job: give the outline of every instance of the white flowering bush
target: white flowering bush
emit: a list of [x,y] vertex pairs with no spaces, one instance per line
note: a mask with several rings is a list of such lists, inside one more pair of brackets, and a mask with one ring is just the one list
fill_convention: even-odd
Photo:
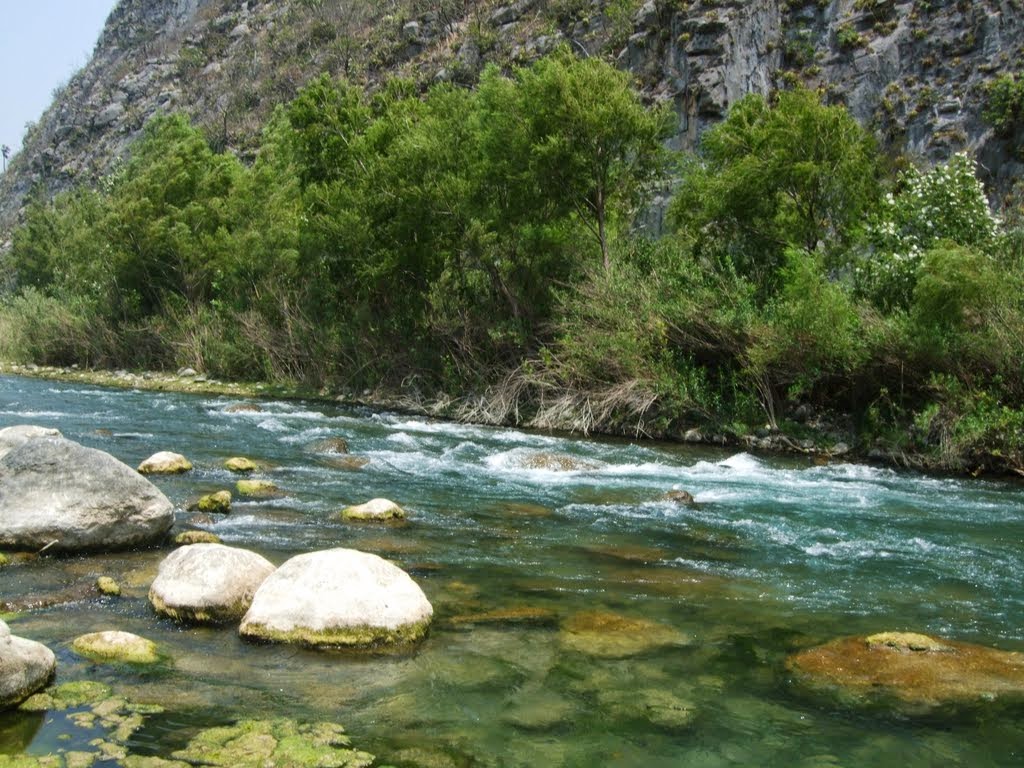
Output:
[[993,245],[1000,232],[1000,222],[991,212],[981,184],[975,174],[975,162],[965,153],[958,153],[946,164],[925,173],[912,169],[900,175],[899,192],[887,194],[882,201],[880,210],[868,229],[871,252],[856,269],[858,293],[869,298],[882,309],[906,308],[910,302],[924,253],[942,240],[985,251]]

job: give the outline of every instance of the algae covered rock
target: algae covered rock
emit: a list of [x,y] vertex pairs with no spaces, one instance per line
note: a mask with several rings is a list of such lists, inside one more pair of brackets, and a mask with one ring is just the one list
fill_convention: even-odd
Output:
[[207,543],[219,544],[223,542],[220,537],[211,532],[203,530],[188,530],[178,534],[174,539],[174,544],[185,546],[194,544]]
[[630,617],[607,611],[588,611],[575,614],[562,624],[559,639],[564,647],[589,655],[602,658],[623,658],[647,652],[661,647],[687,645],[692,641],[687,635],[669,626],[644,619]]
[[106,576],[101,576],[97,578],[96,585],[97,590],[102,594],[108,596],[121,596],[121,587],[113,578]]
[[173,523],[173,506],[158,489],[132,469],[108,454],[56,436],[43,436],[27,439],[0,458],[0,546],[34,551],[49,546],[52,550],[69,551],[124,548],[155,543],[164,537]]
[[566,454],[543,452],[530,452],[519,457],[517,464],[524,469],[546,470],[560,472],[590,470],[600,467],[598,462]]
[[1024,704],[1024,654],[906,632],[886,632],[864,637],[846,637],[794,654],[787,659],[786,666],[799,688],[846,706],[892,709],[905,715],[922,715],[943,710],[952,710],[1003,703]]
[[681,505],[693,505],[695,500],[692,494],[685,490],[675,489],[665,493],[662,498],[665,501],[669,501]]
[[246,550],[213,543],[201,543],[181,547],[173,552],[160,564],[157,575],[149,591],[149,601],[158,613],[180,621],[203,623],[219,623],[237,620],[245,614],[258,588],[274,570],[274,565],[258,554]]
[[181,454],[166,451],[162,451],[151,456],[139,465],[138,472],[142,474],[178,474],[187,472],[193,469],[191,462]]
[[96,704],[107,699],[111,696],[111,688],[105,684],[93,681],[76,681],[63,684],[45,692],[32,696],[21,705],[20,710],[34,712],[50,710],[63,710]]
[[259,413],[263,412],[263,408],[255,403],[239,403],[226,407],[225,413],[235,414],[236,413]]
[[201,732],[183,749],[173,753],[171,757],[192,765],[223,766],[238,768],[245,766],[273,766],[277,768],[363,768],[372,765],[375,756],[352,748],[350,740],[341,726],[329,723],[301,724],[291,720],[276,719],[272,720],[243,720],[232,726],[209,729]]
[[246,457],[234,457],[227,459],[224,463],[224,467],[231,472],[240,473],[248,473],[256,471],[260,466],[254,461]]
[[280,495],[280,490],[275,484],[269,481],[261,480],[239,480],[236,484],[236,489],[239,494],[243,496],[256,497],[268,497]]
[[344,438],[336,437],[318,439],[306,445],[306,450],[311,453],[336,454],[347,454],[349,450],[348,442]]
[[52,651],[43,644],[11,635],[8,625],[0,619],[0,710],[17,705],[47,684],[53,675],[56,667],[56,660]]
[[351,647],[390,646],[414,642],[425,635],[433,614],[432,606],[418,585],[401,569],[378,556],[350,549],[333,549],[300,555],[288,560],[261,584],[241,624],[240,633],[243,637],[256,640],[297,643],[317,647]]
[[95,661],[105,662],[110,661],[137,664],[150,664],[158,661],[159,657],[155,643],[147,639],[128,632],[118,631],[103,631],[79,636],[72,643],[73,650],[80,655]]
[[232,497],[230,491],[224,490],[202,496],[196,503],[195,507],[198,511],[206,513],[222,514],[226,514],[230,512]]
[[347,507],[339,514],[343,520],[356,521],[397,521],[406,519],[406,513],[400,506],[389,500],[381,498],[377,498],[363,504]]
[[645,721],[659,728],[667,730],[682,730],[690,727],[697,715],[696,704],[661,688],[630,688],[598,692],[598,701],[604,711],[617,721],[632,719]]

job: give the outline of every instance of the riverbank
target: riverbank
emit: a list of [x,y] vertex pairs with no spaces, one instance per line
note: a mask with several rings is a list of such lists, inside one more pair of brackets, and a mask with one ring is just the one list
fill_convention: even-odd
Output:
[[[86,369],[0,362],[0,375],[4,374],[127,389],[285,400],[305,400],[371,408],[461,423],[539,429],[546,432],[581,433],[568,415],[562,424],[547,415],[542,426],[519,417],[521,410],[488,408],[480,403],[485,397],[424,396],[419,390],[364,390],[359,393],[317,389],[295,384],[256,382],[227,382],[187,369],[174,373],[169,372]],[[839,460],[922,471],[978,477],[983,474],[1013,478],[1024,477],[1024,471],[992,455],[987,463],[971,463],[971,457],[912,451],[877,440],[866,446],[846,416],[800,414],[806,423],[792,423],[781,429],[762,428],[750,433],[721,430],[706,430],[696,426],[678,430],[653,430],[647,425],[596,423],[584,434],[643,439],[740,449],[761,456],[781,455],[800,456],[818,464]]]

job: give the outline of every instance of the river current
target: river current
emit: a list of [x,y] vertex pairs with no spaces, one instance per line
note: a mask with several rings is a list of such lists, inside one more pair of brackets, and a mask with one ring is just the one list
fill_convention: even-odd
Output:
[[[751,766],[853,767],[1007,766],[1024,764],[1024,722],[1018,713],[924,722],[836,709],[804,698],[786,676],[785,655],[839,636],[905,629],[1024,652],[1024,487],[1008,482],[939,477],[846,463],[827,465],[659,443],[601,440],[462,425],[315,402],[259,401],[259,412],[230,412],[241,399],[109,389],[0,376],[0,427],[26,423],[57,427],[68,438],[108,452],[132,466],[161,449],[184,453],[196,467],[190,474],[153,480],[174,503],[179,524],[191,518],[185,507],[200,494],[233,486],[237,477],[222,468],[223,459],[240,454],[262,462],[283,496],[258,500],[235,499],[231,513],[201,525],[230,545],[254,550],[278,564],[296,553],[343,546],[381,554],[408,570],[436,608],[431,634],[414,652],[396,656],[361,656],[243,643],[232,628],[186,628],[152,614],[145,592],[165,551],[33,560],[0,570],[0,598],[59,593],[110,574],[126,588],[120,600],[89,595],[9,618],[13,633],[47,643],[58,655],[58,682],[98,678],[128,698],[166,707],[133,737],[132,750],[147,755],[168,755],[200,728],[251,716],[342,722],[357,746],[380,756],[380,764],[478,766]],[[564,622],[586,611],[607,611],[671,626],[689,641],[617,658],[587,654],[564,642]],[[90,664],[69,648],[78,633],[124,629],[156,641],[169,659],[154,671]],[[57,720],[0,713],[0,754],[45,754],[68,739]],[[341,508],[377,497],[393,499],[410,513],[403,526],[343,523],[333,517]],[[654,722],[628,702],[635,693],[665,692],[696,713],[684,728]],[[307,450],[311,441],[342,436],[367,464],[357,470]],[[570,455],[586,468],[567,471],[531,468],[538,453]],[[473,619],[498,610],[528,609],[551,620],[500,623]],[[693,508],[661,499],[672,488],[695,495]]]

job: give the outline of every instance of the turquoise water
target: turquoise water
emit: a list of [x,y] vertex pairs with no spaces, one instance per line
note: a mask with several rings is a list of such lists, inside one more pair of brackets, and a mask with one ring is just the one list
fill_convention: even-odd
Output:
[[[782,664],[786,654],[840,635],[909,630],[1024,651],[1024,488],[1010,483],[917,475],[848,463],[825,466],[665,444],[586,439],[432,422],[423,418],[298,402],[260,402],[262,412],[229,413],[230,398],[124,391],[0,376],[0,427],[27,422],[58,427],[67,437],[111,453],[132,466],[158,450],[181,451],[197,466],[189,475],[154,480],[176,505],[179,523],[188,520],[187,504],[202,493],[233,486],[236,477],[219,467],[228,456],[245,455],[268,464],[262,475],[283,489],[279,499],[235,502],[231,515],[203,524],[229,544],[256,550],[278,564],[298,552],[341,546],[376,552],[407,568],[435,605],[432,633],[415,652],[396,657],[358,656],[242,643],[232,629],[184,628],[152,615],[144,596],[164,551],[31,561],[0,570],[0,600],[63,594],[70,602],[22,613],[10,622],[15,633],[45,642],[59,655],[58,681],[99,678],[133,700],[165,705],[132,740],[139,754],[166,755],[201,727],[250,716],[282,716],[343,722],[357,745],[396,765],[517,766],[1007,766],[1024,764],[1024,719],[1013,711],[954,721],[916,721],[823,708],[792,689]],[[586,653],[566,640],[564,625],[585,611],[605,611],[670,627],[678,640],[613,659]],[[170,661],[155,670],[143,671],[85,663],[70,650],[70,640],[83,632],[116,627],[156,640]],[[61,718],[0,714],[0,752],[44,754],[67,740]],[[395,500],[411,512],[409,524],[393,527],[346,524],[330,518],[344,506],[379,496]],[[370,460],[359,470],[344,470],[305,450],[314,439],[345,437],[353,454]],[[587,470],[563,471],[523,468],[537,452],[567,454],[589,462]],[[465,617],[519,607],[547,612],[528,623],[475,623]],[[666,699],[693,712],[689,723],[667,723],[645,715],[644,703]],[[87,597],[82,588],[106,573],[126,587],[122,599]],[[659,499],[673,487],[691,491],[699,504],[689,509]]]

